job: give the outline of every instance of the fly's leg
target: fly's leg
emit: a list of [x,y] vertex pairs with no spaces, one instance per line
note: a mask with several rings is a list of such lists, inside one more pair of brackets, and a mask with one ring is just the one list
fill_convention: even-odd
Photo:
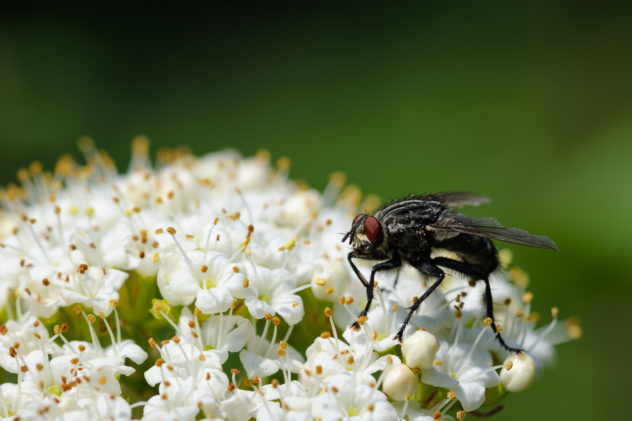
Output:
[[[374,279],[376,272],[399,268],[402,264],[401,260],[398,256],[386,262],[380,263],[373,266],[372,269],[369,282],[368,283],[351,259],[354,257],[358,257],[352,251],[348,256],[348,260],[350,263],[352,268],[366,289],[367,295],[367,302],[363,311],[359,315],[358,317],[365,317],[372,303],[374,293]],[[357,330],[360,326],[357,320],[351,325]]]
[[410,308],[408,313],[395,338],[401,342],[404,331],[412,316],[421,304],[441,283],[445,277],[445,273],[440,268],[433,264],[428,262],[423,262],[418,266],[414,266],[419,270],[424,273],[437,278],[437,279],[424,293],[420,298],[416,300]]
[[493,311],[493,302],[492,293],[489,281],[489,274],[483,273],[474,266],[463,262],[441,257],[439,257],[432,260],[437,265],[452,269],[477,279],[482,279],[485,283],[486,316],[492,321],[490,325],[496,337],[502,348],[510,352],[519,353],[524,350],[521,349],[508,346],[502,337],[500,332],[496,326]]
[[362,283],[365,287],[365,288],[368,287],[368,283],[362,274],[354,263],[352,259],[357,257],[354,251],[352,251],[347,255],[347,259],[352,269],[358,278]]

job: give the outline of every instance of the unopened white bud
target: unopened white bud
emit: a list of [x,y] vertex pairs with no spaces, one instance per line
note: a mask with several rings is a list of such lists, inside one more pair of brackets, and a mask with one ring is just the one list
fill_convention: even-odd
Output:
[[406,363],[410,367],[415,368],[426,369],[432,366],[437,352],[440,346],[435,336],[429,332],[424,330],[417,330],[415,333],[405,338],[401,346],[401,350]]
[[399,401],[405,400],[407,395],[412,395],[418,382],[416,377],[409,367],[403,364],[399,364],[389,370],[384,379],[383,386],[383,391],[394,400]]
[[536,371],[536,364],[532,357],[522,351],[521,353],[516,354],[512,354],[506,358],[503,369],[501,370],[500,377],[502,383],[508,391],[515,392],[519,392],[528,388],[534,382]]

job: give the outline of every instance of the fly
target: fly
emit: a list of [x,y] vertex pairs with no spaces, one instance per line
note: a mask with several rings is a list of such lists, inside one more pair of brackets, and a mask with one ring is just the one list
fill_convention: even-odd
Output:
[[[354,219],[350,230],[341,241],[348,241],[354,249],[348,255],[348,260],[354,272],[366,289],[368,303],[358,317],[365,317],[372,303],[374,292],[374,277],[377,272],[398,269],[404,262],[409,264],[425,275],[435,278],[434,282],[412,306],[395,337],[401,341],[405,329],[411,317],[428,296],[440,285],[445,276],[444,267],[485,282],[486,314],[497,339],[503,348],[512,352],[521,352],[519,348],[512,348],[505,343],[494,321],[492,294],[488,276],[499,267],[497,251],[491,239],[533,247],[557,250],[555,243],[546,236],[533,235],[521,229],[504,227],[494,218],[475,218],[456,212],[453,208],[468,205],[476,206],[488,202],[488,198],[465,192],[450,192],[407,197],[384,206],[373,214],[358,214]],[[368,282],[353,262],[354,258],[383,261],[374,265]],[[453,253],[459,258],[431,257],[432,249],[444,249]],[[353,326],[359,327],[357,320]]]

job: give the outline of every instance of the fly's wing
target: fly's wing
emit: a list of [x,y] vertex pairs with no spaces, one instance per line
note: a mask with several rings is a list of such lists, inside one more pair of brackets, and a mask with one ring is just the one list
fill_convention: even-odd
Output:
[[473,206],[477,206],[481,204],[490,202],[490,198],[467,192],[446,192],[442,193],[436,193],[430,194],[425,197],[432,200],[437,200],[444,203],[449,207],[459,207],[468,205]]
[[453,231],[486,237],[510,243],[539,248],[544,248],[554,250],[558,250],[554,242],[546,236],[533,235],[523,230],[516,228],[508,228],[501,225],[498,221],[493,218],[474,218],[455,212],[444,212],[431,226],[435,229]]

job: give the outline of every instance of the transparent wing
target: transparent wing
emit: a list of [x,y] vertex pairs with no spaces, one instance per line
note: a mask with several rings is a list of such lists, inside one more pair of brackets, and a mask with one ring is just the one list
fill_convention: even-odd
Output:
[[472,206],[477,206],[481,204],[490,202],[490,199],[488,197],[477,195],[473,193],[467,192],[446,192],[442,193],[435,193],[425,196],[426,198],[439,201],[444,203],[449,207],[459,207],[467,205]]
[[554,242],[546,236],[533,235],[523,230],[516,228],[509,228],[502,226],[495,218],[474,218],[455,212],[444,212],[432,226],[434,228],[440,230],[449,230],[486,237],[506,242],[527,246],[554,250],[558,250]]

